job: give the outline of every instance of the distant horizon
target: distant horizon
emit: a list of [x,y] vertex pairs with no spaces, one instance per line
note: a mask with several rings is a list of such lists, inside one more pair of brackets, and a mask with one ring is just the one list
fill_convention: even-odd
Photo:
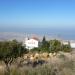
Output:
[[[29,29],[25,28],[27,29],[24,28],[23,30],[19,30],[18,28],[18,30],[14,29],[12,29],[4,31],[5,30],[1,31],[0,32],[0,33],[7,32],[7,33],[12,33],[10,32],[17,34],[17,33],[24,34],[22,33],[32,34],[41,35],[45,36],[43,35],[54,36],[59,37],[64,39],[68,39],[75,40],[75,33],[73,32],[75,32],[74,28],[72,29],[66,29],[68,30],[64,29],[65,30],[61,29],[58,29],[54,28],[56,29],[48,28],[42,28],[44,29],[40,28],[35,29],[37,28],[29,28],[31,29],[27,28]],[[7,35],[6,33],[5,35]],[[13,32],[13,30],[14,30],[14,31]],[[11,34],[11,35],[12,35],[13,34]]]

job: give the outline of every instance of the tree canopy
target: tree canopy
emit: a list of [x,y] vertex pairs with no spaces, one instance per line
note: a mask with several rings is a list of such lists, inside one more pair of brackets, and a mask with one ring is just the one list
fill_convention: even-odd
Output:
[[0,60],[2,60],[6,63],[4,64],[7,64],[13,60],[13,59],[19,57],[17,56],[22,56],[24,52],[25,54],[26,50],[25,47],[23,47],[21,42],[18,42],[15,40],[11,41],[1,41],[0,44]]
[[45,37],[46,36],[44,36],[41,43],[39,47],[37,48],[32,49],[32,51],[37,51],[41,52],[39,51],[44,52],[51,52],[52,53],[60,51],[69,52],[71,51],[70,43],[66,45],[62,44],[61,41],[55,39],[53,40],[47,41]]

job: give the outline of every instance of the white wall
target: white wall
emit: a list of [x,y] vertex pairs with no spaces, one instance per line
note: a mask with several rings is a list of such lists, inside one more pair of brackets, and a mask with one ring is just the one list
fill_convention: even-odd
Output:
[[70,43],[66,42],[63,42],[63,45],[68,45]]
[[26,40],[25,43],[27,49],[31,49],[35,47],[38,47],[38,41],[33,39],[29,39],[31,40]]
[[75,43],[70,43],[71,47],[71,48],[75,48]]

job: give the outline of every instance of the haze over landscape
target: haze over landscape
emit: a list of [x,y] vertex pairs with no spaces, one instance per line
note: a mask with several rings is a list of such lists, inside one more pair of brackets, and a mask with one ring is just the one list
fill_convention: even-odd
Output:
[[0,75],[75,75],[75,0],[0,0]]
[[[5,32],[15,32],[13,33],[17,34],[17,32],[22,33],[20,34],[25,33],[36,34],[43,35],[41,34],[46,35],[60,35],[61,38],[66,39],[72,39],[70,40],[74,39],[75,41],[75,32],[74,34],[75,30],[75,1],[73,0],[0,0],[0,33]],[[12,33],[11,35],[13,35]]]

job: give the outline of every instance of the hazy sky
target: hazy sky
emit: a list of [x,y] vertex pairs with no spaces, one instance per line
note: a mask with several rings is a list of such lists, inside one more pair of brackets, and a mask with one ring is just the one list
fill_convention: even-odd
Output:
[[4,30],[3,29],[5,30],[6,28],[11,30],[11,28],[19,29],[30,28],[52,28],[50,27],[59,28],[74,28],[75,26],[75,0],[0,0],[0,30]]

